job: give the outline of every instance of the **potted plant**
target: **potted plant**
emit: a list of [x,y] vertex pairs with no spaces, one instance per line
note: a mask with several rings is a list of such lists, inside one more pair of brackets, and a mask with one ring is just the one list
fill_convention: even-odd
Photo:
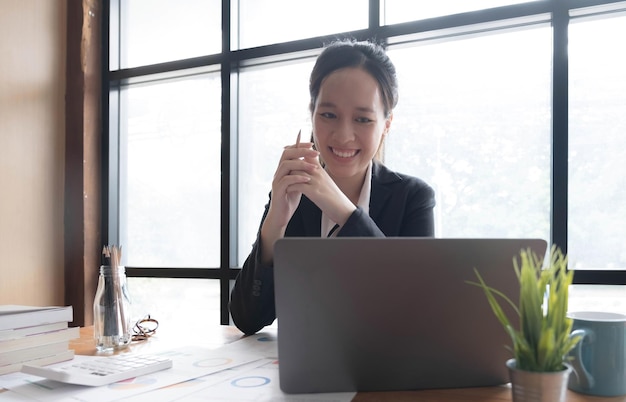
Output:
[[[479,282],[469,282],[482,288],[495,315],[511,338],[513,358],[506,362],[510,372],[513,396],[513,401],[547,401],[556,402],[565,400],[568,379],[571,369],[566,361],[566,356],[579,340],[579,336],[571,336],[573,320],[567,317],[569,287],[573,279],[573,271],[567,271],[567,257],[555,246],[551,246],[549,266],[543,268],[543,261],[530,250],[521,250],[519,265],[517,257],[513,259],[513,265],[520,285],[520,297],[517,305],[506,295],[486,284],[477,269],[474,270]],[[504,312],[499,299],[511,305],[519,317],[519,328],[515,327]]]

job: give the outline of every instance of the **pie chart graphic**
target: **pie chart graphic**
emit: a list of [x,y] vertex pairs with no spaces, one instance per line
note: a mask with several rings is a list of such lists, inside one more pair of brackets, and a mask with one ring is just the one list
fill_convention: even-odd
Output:
[[248,376],[244,377],[241,377],[234,380],[231,383],[232,386],[242,388],[252,388],[261,387],[268,384],[271,380],[269,378],[262,376]]

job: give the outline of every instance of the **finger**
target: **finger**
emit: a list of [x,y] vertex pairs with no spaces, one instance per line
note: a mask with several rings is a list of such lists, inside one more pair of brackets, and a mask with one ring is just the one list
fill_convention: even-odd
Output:
[[299,191],[295,191],[295,186],[304,186],[311,181],[311,177],[304,175],[288,175],[290,176],[285,176],[280,179],[277,184],[276,189],[280,194],[291,194]]
[[319,167],[319,164],[315,163],[315,161],[310,161],[303,158],[299,158],[295,159],[288,159],[281,161],[277,169],[277,174],[279,170],[284,174],[288,174],[290,171],[301,170],[309,172],[312,172]]
[[[306,195],[306,194],[311,192],[313,188],[311,180],[307,180],[309,181],[298,182],[294,182],[288,185],[284,190],[286,194],[292,194],[297,193]],[[309,197],[308,194],[307,197]]]
[[303,160],[298,159],[296,160],[288,160],[281,163],[277,169],[274,175],[274,181],[283,177],[292,175],[296,172],[303,172],[308,175],[312,175],[318,167],[314,164],[309,163]]
[[287,148],[282,152],[280,164],[281,163],[287,160],[298,160],[307,159],[309,163],[313,163],[314,160],[318,158],[320,152],[314,150],[310,147],[306,148],[303,147],[305,143],[301,143],[299,148]]
[[301,142],[297,144],[284,146],[283,150],[294,149],[298,149],[296,148],[305,149],[313,149],[313,145],[315,145],[311,142],[302,142],[301,140]]

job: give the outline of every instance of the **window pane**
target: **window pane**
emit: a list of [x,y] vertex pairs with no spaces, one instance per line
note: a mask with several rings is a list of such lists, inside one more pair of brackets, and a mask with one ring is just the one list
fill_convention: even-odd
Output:
[[200,279],[162,278],[149,278],[127,277],[129,291],[131,299],[131,318],[134,322],[148,315],[160,322],[158,333],[167,330],[171,323],[185,322],[188,327],[189,336],[196,335],[194,330],[196,326],[203,327],[207,323],[216,324],[220,319],[220,285],[218,280]]
[[[239,47],[236,46],[237,40],[233,41],[233,48],[247,48],[296,40],[306,38],[367,28],[368,24],[368,0],[318,0],[310,2],[287,0],[239,0],[239,24],[233,23],[233,28],[239,27]],[[233,39],[237,34],[233,32]],[[237,16],[235,11],[232,16]]]
[[538,237],[549,240],[550,236],[551,52],[551,32],[549,28],[538,28],[531,30],[519,31],[390,50],[389,55],[396,64],[399,76],[400,98],[386,146],[385,161],[393,169],[423,178],[435,188],[437,199],[435,212],[436,235],[443,237]]
[[300,128],[310,123],[308,84],[309,75],[313,66],[313,60],[294,64],[276,65],[270,68],[257,68],[244,70],[240,75],[239,118],[239,182],[238,186],[239,196],[238,214],[239,218],[238,264],[242,264],[248,254],[255,239],[264,208],[267,203],[274,173],[284,146],[295,143],[296,137]]
[[121,46],[121,68],[128,68],[218,53],[221,51],[221,0],[121,0],[121,7],[120,42]]
[[382,10],[381,14],[382,24],[386,25],[429,18],[437,17],[459,13],[479,10],[527,2],[529,0],[449,0],[427,1],[403,0],[381,0],[381,4]]
[[122,137],[120,205],[121,215],[121,243],[124,248],[125,264],[129,266],[176,267],[219,267],[220,227],[220,79],[219,74],[208,74],[189,78],[130,87],[122,91],[121,104]]
[[576,269],[626,269],[626,263],[626,135],[626,54],[623,50],[623,39],[626,35],[626,17],[622,17],[574,23],[570,24],[569,33],[570,84],[569,95],[569,134],[568,251],[570,266]]

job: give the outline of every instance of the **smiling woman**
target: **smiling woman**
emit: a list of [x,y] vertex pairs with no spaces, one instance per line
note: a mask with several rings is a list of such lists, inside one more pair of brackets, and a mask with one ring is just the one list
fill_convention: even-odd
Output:
[[273,247],[278,238],[293,236],[326,237],[331,235],[341,237],[432,236],[434,232],[433,223],[434,193],[431,187],[420,179],[391,171],[380,162],[374,159],[390,127],[397,98],[397,84],[395,68],[381,46],[371,42],[339,41],[327,46],[317,59],[310,78],[310,106],[313,126],[312,143],[301,143],[299,135],[295,145],[285,146],[273,180],[270,200],[265,210],[257,239],[237,278],[232,292],[230,310],[234,322],[244,333],[252,334],[275,320],[273,281]]

